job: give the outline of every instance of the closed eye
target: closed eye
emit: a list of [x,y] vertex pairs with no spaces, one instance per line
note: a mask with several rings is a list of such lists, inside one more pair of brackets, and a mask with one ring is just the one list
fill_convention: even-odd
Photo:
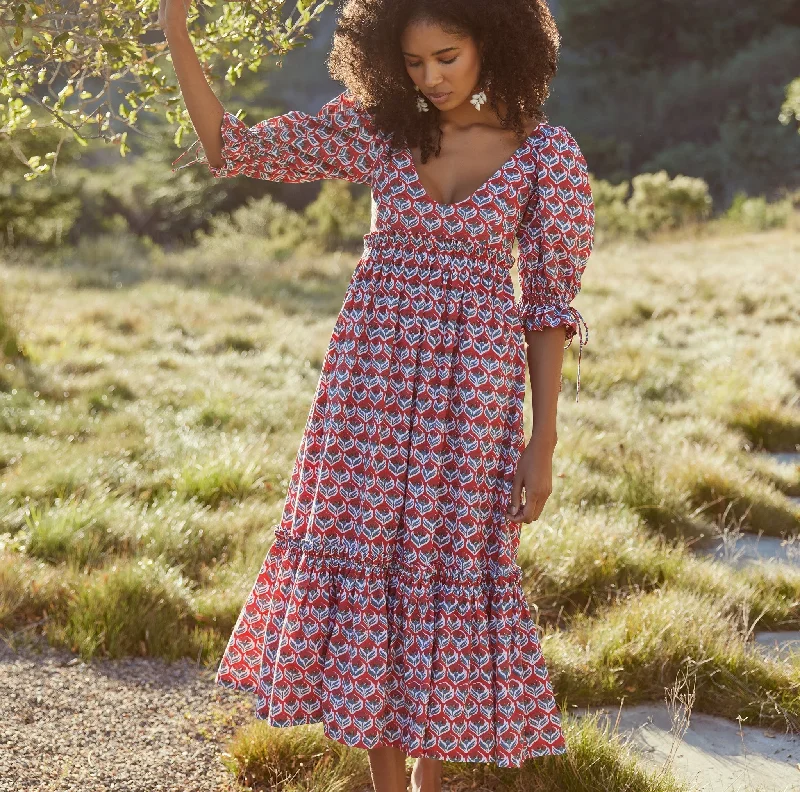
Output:
[[[440,63],[448,65],[453,63],[457,60],[458,56],[456,56],[449,60],[440,60]],[[416,68],[422,65],[421,63],[408,63],[408,68]]]

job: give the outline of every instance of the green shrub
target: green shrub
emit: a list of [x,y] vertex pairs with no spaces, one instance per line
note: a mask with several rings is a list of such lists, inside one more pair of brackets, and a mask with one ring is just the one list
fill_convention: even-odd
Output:
[[[42,127],[31,131],[21,131],[14,141],[14,148],[8,138],[0,139],[0,248],[15,249],[27,246],[42,248],[56,247],[65,242],[80,211],[80,199],[76,185],[73,161],[80,147],[68,141],[62,146],[59,141],[60,133],[58,129]],[[46,152],[55,150],[59,146],[58,175],[51,173],[41,178],[26,182],[23,175],[31,169],[18,156],[14,149],[21,150],[27,156],[46,157]]]
[[779,200],[772,203],[768,202],[764,196],[748,197],[744,192],[738,192],[734,198],[731,205],[723,217],[727,221],[747,230],[761,231],[786,226],[793,212],[793,203],[790,197]]
[[268,195],[258,199],[251,199],[230,213],[224,213],[211,218],[208,231],[199,233],[198,238],[213,237],[219,239],[244,236],[267,239],[279,247],[293,247],[301,243],[308,235],[307,225],[301,214]]
[[592,187],[598,231],[609,236],[632,235],[643,237],[658,231],[675,229],[705,221],[710,215],[713,203],[706,183],[701,179],[679,175],[671,179],[664,170],[654,173],[645,173],[635,176],[630,182],[626,181],[613,185],[603,180],[592,180]]
[[66,240],[80,212],[80,200],[76,192],[73,177],[62,181],[55,181],[49,176],[29,182],[11,174],[0,178],[0,247],[34,246],[48,248],[60,246]]
[[323,184],[317,198],[305,208],[304,215],[310,226],[309,230],[323,250],[330,251],[342,249],[356,250],[363,242],[363,235],[368,232],[370,225],[371,199],[369,192],[365,192],[355,197],[347,183],[339,180],[327,180]]
[[591,186],[595,208],[596,222],[599,231],[612,236],[627,234],[629,226],[627,204],[626,202],[630,187],[630,182],[626,180],[616,185],[606,180],[591,178]]
[[651,174],[646,173],[635,176],[632,180],[633,191],[627,206],[635,231],[641,233],[676,228],[705,220],[711,214],[712,202],[707,185],[702,179],[679,175],[670,180],[666,170]]
[[24,356],[24,352],[21,344],[15,324],[10,315],[4,296],[0,292],[0,361],[17,359]]
[[190,242],[193,230],[203,227],[211,216],[224,206],[224,193],[214,190],[213,180],[200,173],[183,171],[173,174],[161,157],[147,153],[126,164],[118,164],[103,170],[81,171],[81,185],[82,211],[71,241],[75,242],[87,235],[94,236],[110,230],[109,220],[115,220],[125,230],[136,236],[145,237],[164,245]]
[[211,218],[208,230],[201,230],[195,235],[199,251],[206,251],[212,261],[218,258],[222,249],[228,249],[234,239],[240,257],[245,258],[243,251],[255,248],[261,257],[278,261],[297,255],[313,255],[340,250],[356,251],[363,243],[363,236],[370,228],[371,197],[368,191],[355,196],[347,183],[339,180],[325,180],[322,184],[317,198],[301,211],[295,211],[269,195],[256,199],[251,199],[230,213],[222,213]]

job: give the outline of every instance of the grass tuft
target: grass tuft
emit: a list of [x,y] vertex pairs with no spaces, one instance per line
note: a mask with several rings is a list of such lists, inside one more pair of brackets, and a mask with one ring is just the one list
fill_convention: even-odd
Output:
[[53,564],[64,563],[79,569],[98,565],[111,556],[126,556],[132,554],[132,539],[117,530],[121,528],[114,518],[120,518],[122,510],[115,503],[92,501],[71,496],[64,502],[45,508],[37,504],[31,504],[25,516],[28,531],[25,552],[31,557],[40,559]]
[[51,625],[48,637],[55,642],[65,645],[85,659],[98,655],[117,657],[129,655],[156,655],[169,659],[198,655],[204,646],[193,619],[193,597],[187,583],[179,573],[154,559],[141,558],[118,562],[109,567],[96,570],[85,577],[80,586],[72,592],[65,623]]
[[264,478],[259,471],[259,466],[256,462],[244,463],[238,461],[224,460],[212,460],[201,463],[195,462],[188,464],[183,468],[176,482],[176,488],[179,493],[188,498],[195,498],[200,502],[214,507],[226,500],[241,500],[257,492],[264,482]]
[[[453,792],[471,790],[486,792],[587,792],[595,790],[610,792],[688,792],[688,788],[663,769],[648,771],[638,763],[635,753],[620,735],[614,733],[608,724],[600,725],[597,715],[579,718],[565,718],[564,725],[567,753],[561,756],[530,759],[519,769],[497,767],[491,764],[464,762],[443,762],[442,781]],[[257,720],[240,729],[229,746],[230,768],[237,776],[238,782],[257,789],[280,789],[284,792],[341,792],[371,788],[367,753],[326,739],[321,723],[290,728],[274,727]],[[406,761],[407,779],[415,760],[409,756]]]
[[555,689],[560,697],[580,706],[618,701],[624,696],[628,702],[662,699],[665,691],[687,667],[697,678],[697,697],[694,710],[734,719],[740,715],[759,725],[800,728],[800,678],[796,670],[748,650],[743,636],[725,606],[713,598],[675,589],[665,588],[630,598],[590,616],[580,615],[574,619],[568,632],[552,632],[545,636],[543,649],[553,668]]
[[368,759],[365,751],[353,749],[326,738],[320,724],[304,725],[291,728],[273,727],[257,720],[239,730],[228,749],[234,760],[238,782],[259,788],[280,789],[284,792],[347,792],[367,787],[371,780]]
[[515,780],[505,788],[530,792],[587,792],[591,790],[603,790],[607,792],[688,792],[688,787],[664,769],[646,770],[639,764],[636,754],[620,735],[614,733],[609,724],[599,725],[597,716],[588,716],[578,719],[565,717],[565,737],[569,751],[563,756],[532,760],[525,764]]
[[800,451],[800,416],[796,408],[792,410],[785,408],[771,408],[758,404],[746,402],[731,408],[727,420],[730,427],[743,433],[748,442],[758,451],[785,452],[793,452]]

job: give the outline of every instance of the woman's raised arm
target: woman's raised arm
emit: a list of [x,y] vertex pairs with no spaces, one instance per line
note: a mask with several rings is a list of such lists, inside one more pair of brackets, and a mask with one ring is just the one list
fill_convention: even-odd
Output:
[[188,11],[193,0],[160,0],[159,15],[159,23],[167,39],[174,68],[185,104],[202,147],[211,166],[223,166],[221,126],[225,109],[210,87],[202,70],[200,62],[188,33],[187,22]]
[[192,0],[161,0],[160,18],[170,46],[174,66],[184,99],[198,138],[178,159],[199,143],[205,156],[189,161],[176,170],[198,163],[206,164],[215,179],[242,175],[254,178],[295,183],[330,178],[371,185],[379,160],[387,150],[388,136],[376,129],[372,114],[347,89],[329,101],[315,114],[292,110],[249,126],[224,108],[211,89],[204,75],[187,30],[185,9]]

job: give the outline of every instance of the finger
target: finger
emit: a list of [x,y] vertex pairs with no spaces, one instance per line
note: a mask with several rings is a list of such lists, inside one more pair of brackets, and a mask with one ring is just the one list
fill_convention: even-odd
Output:
[[513,522],[520,522],[524,504],[521,504],[516,507],[516,511],[510,511],[506,512],[506,517]]
[[509,508],[506,514],[510,517],[516,516],[520,509],[521,503],[522,480],[521,476],[515,476],[512,487],[510,498]]
[[507,515],[510,520],[517,523],[521,522],[524,509],[526,504],[523,499],[516,507],[516,511]]
[[532,497],[531,499],[527,501],[525,507],[522,512],[521,517],[523,523],[528,523],[534,520],[534,513],[536,509],[538,501],[537,501],[536,497]]
[[533,511],[532,521],[538,520],[549,497],[549,493],[543,493],[537,497],[535,507]]

